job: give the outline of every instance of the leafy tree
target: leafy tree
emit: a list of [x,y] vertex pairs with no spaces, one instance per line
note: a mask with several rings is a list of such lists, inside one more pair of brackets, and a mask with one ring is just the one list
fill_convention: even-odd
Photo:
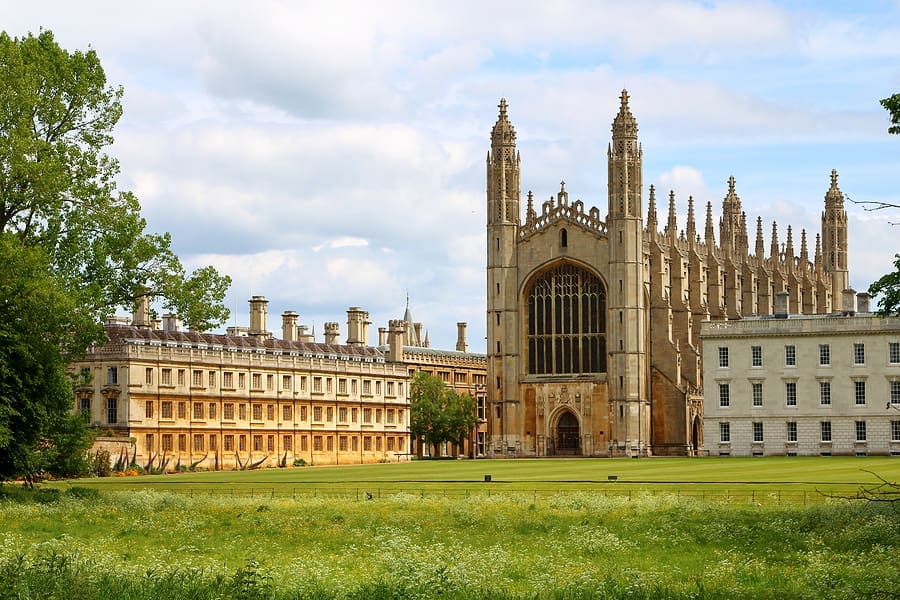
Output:
[[95,50],[69,52],[58,45],[49,30],[17,38],[0,31],[0,479],[46,471],[59,474],[79,471],[79,450],[87,440],[83,423],[71,415],[72,389],[65,366],[93,342],[103,342],[103,329],[98,325],[119,306],[132,306],[137,296],[147,293],[198,331],[215,327],[227,321],[229,312],[222,303],[231,279],[206,266],[188,275],[172,250],[170,236],[147,233],[137,198],[130,192],[115,189],[120,164],[103,150],[113,142],[112,131],[122,113],[122,88],[109,86]]
[[115,179],[119,171],[118,161],[102,151],[113,142],[112,131],[122,113],[122,89],[109,86],[95,50],[68,52],[60,47],[49,30],[18,39],[0,32],[0,208],[0,231],[11,233],[22,245],[42,248],[50,258],[51,274],[100,321],[118,306],[130,306],[138,293],[146,292],[179,315],[193,329],[204,330],[226,323],[229,313],[222,303],[231,279],[206,266],[189,276],[172,250],[170,236],[147,233],[136,196],[116,189]]
[[8,233],[0,233],[0,480],[22,475],[30,482],[36,474],[45,471],[57,474],[80,474],[86,467],[83,458],[92,441],[80,415],[71,415],[72,387],[66,372],[69,356],[83,350],[99,329],[89,312],[82,309],[49,273],[48,260],[40,249],[24,247]]
[[868,292],[873,296],[880,296],[877,304],[878,308],[878,314],[885,315],[900,315],[900,253],[895,256],[894,266],[896,270],[883,276],[872,284],[869,288]]
[[900,93],[896,93],[889,97],[882,99],[879,103],[889,112],[891,119],[891,125],[888,129],[889,134],[896,134],[900,135]]
[[477,422],[474,399],[467,395],[461,395],[445,385],[439,377],[418,371],[413,378],[410,390],[410,427],[411,433],[433,447],[435,456],[440,445],[444,442],[462,444],[463,440],[469,437]]

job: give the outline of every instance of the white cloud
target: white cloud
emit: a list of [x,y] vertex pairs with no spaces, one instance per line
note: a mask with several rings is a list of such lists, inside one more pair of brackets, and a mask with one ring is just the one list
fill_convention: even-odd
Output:
[[368,246],[369,244],[368,240],[359,238],[344,236],[324,242],[313,247],[312,249],[314,252],[318,252],[324,249],[330,249],[347,248]]
[[[664,219],[669,188],[675,190],[680,227],[690,194],[702,228],[706,202],[711,200],[717,220],[728,175],[735,175],[751,229],[761,213],[767,242],[775,219],[783,242],[788,224],[815,233],[831,166],[848,173],[847,194],[873,199],[895,199],[896,151],[885,133],[887,118],[877,103],[898,80],[898,5],[795,5],[779,2],[596,2],[589,0],[427,3],[413,1],[301,3],[270,1],[71,5],[37,0],[0,8],[5,29],[14,35],[49,27],[66,48],[96,47],[111,83],[125,85],[125,114],[116,132],[115,154],[122,164],[121,188],[137,192],[152,230],[172,232],[175,247],[189,265],[212,263],[235,279],[229,302],[243,321],[250,293],[263,293],[272,300],[271,311],[296,310],[309,321],[340,320],[347,305],[365,305],[378,325],[401,315],[408,289],[415,317],[425,322],[435,346],[454,347],[456,320],[467,320],[473,349],[484,345],[484,159],[500,96],[508,99],[522,154],[522,191],[534,190],[536,204],[557,191],[562,179],[573,196],[606,213],[606,147],[621,88],[628,87],[644,148],[644,183],[657,185],[657,203]],[[856,287],[890,270],[897,229],[851,211],[851,278]]]

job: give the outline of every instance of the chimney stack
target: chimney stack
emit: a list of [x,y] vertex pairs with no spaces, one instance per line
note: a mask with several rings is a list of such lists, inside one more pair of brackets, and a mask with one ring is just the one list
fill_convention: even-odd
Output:
[[266,321],[268,300],[263,296],[252,296],[249,301],[250,307],[250,321],[249,334],[252,336],[264,336],[268,334],[266,330]]
[[339,336],[339,324],[335,322],[327,322],[324,324],[325,334],[325,343],[331,345],[337,345]]
[[468,347],[466,339],[466,334],[467,322],[457,322],[458,337],[456,345],[456,350],[463,352],[468,352]]
[[853,316],[856,311],[856,291],[851,288],[848,288],[842,291],[842,316]]
[[775,293],[775,299],[774,314],[775,318],[787,319],[788,315],[788,309],[789,293],[786,291],[782,291]]
[[284,311],[282,314],[282,339],[285,341],[297,341],[298,337],[297,323],[298,319],[298,313],[294,311]]
[[389,320],[388,342],[389,346],[387,360],[390,362],[402,362],[404,342],[405,322],[400,320]]
[[857,312],[862,313],[870,313],[870,305],[871,295],[864,291],[856,294],[857,304]]
[[175,332],[180,331],[181,327],[181,323],[176,314],[171,313],[163,314],[162,321],[163,331],[170,331]]
[[302,342],[311,343],[315,342],[314,336],[309,332],[308,326],[304,325],[298,325],[298,341]]
[[137,327],[145,329],[152,328],[152,323],[150,311],[150,299],[149,294],[145,293],[139,296],[136,300],[133,315],[132,324]]
[[347,323],[348,327],[347,340],[347,345],[358,346],[368,345],[368,326],[370,325],[368,312],[364,311],[358,307],[350,307],[347,312]]

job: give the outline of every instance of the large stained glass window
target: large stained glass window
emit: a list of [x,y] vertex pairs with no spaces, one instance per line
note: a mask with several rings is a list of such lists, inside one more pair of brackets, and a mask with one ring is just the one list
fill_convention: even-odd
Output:
[[569,374],[606,372],[606,298],[604,285],[597,277],[584,269],[571,264],[562,264],[543,273],[533,281],[530,290],[526,291],[528,327],[528,366],[530,374]]

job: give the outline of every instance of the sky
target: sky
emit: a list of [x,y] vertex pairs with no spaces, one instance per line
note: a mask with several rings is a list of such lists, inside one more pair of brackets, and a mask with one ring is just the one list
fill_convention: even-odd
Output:
[[[485,160],[500,97],[507,99],[521,154],[522,207],[528,190],[540,201],[556,193],[562,180],[571,196],[607,214],[606,151],[622,88],[628,89],[644,153],[643,182],[656,185],[663,223],[668,190],[675,190],[680,229],[684,227],[689,194],[700,208],[710,201],[717,221],[731,175],[751,225],[762,216],[767,250],[774,220],[782,243],[791,224],[798,252],[800,229],[816,239],[831,169],[838,169],[840,189],[853,201],[900,203],[900,136],[886,134],[890,119],[877,100],[900,91],[900,1],[818,2],[611,1],[297,2],[254,1],[60,2],[0,2],[0,27],[15,37],[48,28],[67,50],[94,48],[111,84],[124,87],[123,114],[108,152],[120,160],[119,188],[137,194],[150,231],[172,233],[173,247],[189,269],[211,264],[234,279],[225,303],[234,311],[228,325],[248,325],[248,298],[257,294],[268,298],[268,328],[280,337],[281,312],[294,309],[322,341],[324,321],[337,321],[346,337],[346,308],[357,305],[370,313],[372,344],[378,328],[403,315],[407,303],[436,348],[455,348],[457,321],[467,321],[470,350],[485,351]],[[860,292],[890,270],[900,242],[900,210],[872,212],[848,201],[850,282]]]

